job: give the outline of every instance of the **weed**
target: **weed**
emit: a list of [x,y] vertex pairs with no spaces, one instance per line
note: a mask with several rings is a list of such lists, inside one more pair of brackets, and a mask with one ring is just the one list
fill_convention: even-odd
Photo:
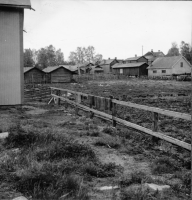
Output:
[[120,181],[120,186],[123,187],[129,186],[133,184],[141,184],[146,178],[147,177],[145,173],[141,171],[136,171],[132,173],[131,173],[130,177],[122,177],[122,179]]
[[153,163],[152,166],[152,172],[155,174],[170,173],[174,173],[176,169],[177,170],[179,169],[179,167],[175,160],[171,159],[172,158],[166,157],[164,155],[164,157],[156,159]]
[[121,144],[120,140],[118,139],[120,138],[114,137],[109,137],[105,138],[99,138],[94,144],[94,145],[99,146],[105,146],[111,148],[117,149],[120,148]]
[[91,131],[87,132],[87,136],[95,137],[99,137],[100,136],[100,132],[96,130]]
[[116,133],[116,129],[112,127],[107,127],[103,129],[103,132],[110,135],[114,136]]

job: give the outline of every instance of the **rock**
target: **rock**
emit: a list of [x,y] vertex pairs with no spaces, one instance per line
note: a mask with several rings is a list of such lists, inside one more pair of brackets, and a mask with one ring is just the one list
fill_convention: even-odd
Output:
[[117,189],[120,187],[116,186],[104,186],[99,188],[98,189],[102,191],[104,190],[108,190]]
[[8,137],[9,133],[7,132],[2,132],[4,133],[0,133],[0,139],[4,139]]
[[171,187],[168,185],[159,185],[151,183],[152,184],[146,183],[145,182],[145,186],[146,186],[151,189],[154,190],[156,190],[161,191],[165,189],[169,189]]
[[23,196],[19,196],[19,197],[12,199],[13,200],[29,200]]

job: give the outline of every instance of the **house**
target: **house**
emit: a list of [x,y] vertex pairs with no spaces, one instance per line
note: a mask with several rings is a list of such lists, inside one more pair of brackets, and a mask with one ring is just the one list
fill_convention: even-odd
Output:
[[104,72],[103,68],[98,65],[95,65],[91,67],[90,74],[93,74],[104,73]]
[[153,52],[153,48],[152,50],[148,52],[144,55],[148,60],[148,64],[150,65],[156,58],[160,57],[164,57],[165,56],[163,52],[159,50],[157,51],[159,52]]
[[181,56],[173,56],[171,57],[162,57],[156,58],[154,62],[148,67],[148,76],[158,76],[173,75],[190,74],[191,72],[191,66],[188,61],[187,61],[185,57]]
[[82,71],[82,73],[87,74],[89,74],[92,66],[94,66],[94,64],[90,62],[82,64],[79,65],[79,66]]
[[65,67],[63,66],[50,66],[42,70],[46,73],[46,82],[51,83],[62,83],[71,82],[74,73]]
[[45,72],[36,67],[24,67],[24,82],[27,83],[42,83],[44,82],[45,84]]
[[108,58],[110,59],[106,60],[102,60],[99,65],[99,66],[103,69],[104,73],[112,73],[112,66],[117,63],[118,63],[118,62],[117,58],[113,59]]
[[24,89],[23,58],[23,29],[24,13],[24,9],[31,9],[31,5],[30,0],[0,0],[0,106],[9,105],[22,105],[24,98]]
[[139,56],[135,55],[135,57],[131,57],[126,59],[125,62],[126,63],[132,63],[143,62],[148,63],[148,59],[147,58],[143,56]]
[[125,64],[118,63],[112,66],[113,70],[113,74],[121,75],[134,76],[138,77],[143,76],[149,75],[148,74],[148,69],[147,71],[148,64],[144,62],[137,62],[135,63],[123,63]]

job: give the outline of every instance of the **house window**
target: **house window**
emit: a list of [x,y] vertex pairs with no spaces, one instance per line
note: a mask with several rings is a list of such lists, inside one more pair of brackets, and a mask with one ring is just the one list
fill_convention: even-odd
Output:
[[123,69],[120,69],[120,74],[123,74]]
[[162,73],[166,73],[166,70],[162,70]]
[[153,70],[153,73],[157,73],[157,70]]
[[181,62],[180,65],[180,67],[183,67],[183,62]]

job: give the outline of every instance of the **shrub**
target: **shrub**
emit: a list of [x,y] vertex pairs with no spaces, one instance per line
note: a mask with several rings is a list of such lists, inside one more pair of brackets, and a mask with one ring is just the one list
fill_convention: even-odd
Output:
[[114,136],[116,133],[116,129],[112,127],[107,127],[103,129],[103,132],[110,135]]
[[164,157],[156,159],[153,163],[152,166],[152,172],[155,174],[170,173],[172,173],[179,169],[179,167],[175,160],[171,159],[172,158],[166,157],[164,155]]
[[123,177],[120,181],[120,186],[123,187],[130,186],[132,184],[141,184],[146,178],[146,174],[144,172],[140,171],[136,171],[132,173],[131,173],[130,177]]

